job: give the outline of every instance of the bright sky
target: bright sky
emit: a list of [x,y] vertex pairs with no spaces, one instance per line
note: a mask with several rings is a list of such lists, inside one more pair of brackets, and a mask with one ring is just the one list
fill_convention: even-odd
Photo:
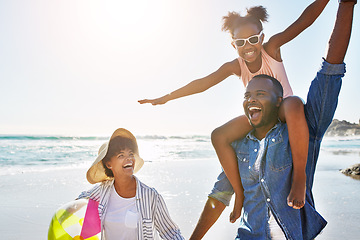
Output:
[[[261,5],[266,7],[270,16],[269,22],[264,24],[265,39],[289,26],[312,1],[261,0],[135,0],[129,1],[107,0],[0,0],[0,134],[51,134],[78,135],[111,134],[117,127],[125,127],[137,135],[154,134],[158,135],[199,134],[209,135],[214,128],[243,113],[242,107],[243,87],[239,78],[231,77],[206,92],[173,101],[161,106],[141,105],[137,103],[138,99],[159,97],[214,71],[224,63],[237,57],[235,50],[231,47],[229,35],[221,31],[222,17],[229,11],[244,11],[248,6]],[[311,81],[320,65],[336,17],[337,1],[330,1],[323,13],[312,26],[291,42],[282,47],[282,55],[289,79],[295,94],[305,99]],[[360,36],[360,16],[356,5],[352,37],[346,58],[347,70],[335,118],[358,122],[360,115],[360,85],[359,48]]]

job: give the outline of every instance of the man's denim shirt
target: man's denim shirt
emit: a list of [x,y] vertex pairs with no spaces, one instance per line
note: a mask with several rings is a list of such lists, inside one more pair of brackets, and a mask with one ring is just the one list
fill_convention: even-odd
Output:
[[[292,160],[287,125],[279,122],[266,134],[263,155],[261,159],[259,172],[254,170],[254,164],[258,154],[260,141],[250,132],[245,138],[232,143],[237,155],[240,174],[245,196],[238,234],[236,239],[270,239],[269,221],[269,211],[271,211],[288,239],[314,239],[326,225],[326,221],[322,217],[315,209],[312,191],[314,174],[323,135],[333,119],[338,100],[338,96],[345,71],[345,64],[330,64],[323,60],[321,68],[312,82],[308,93],[307,102],[304,107],[306,118],[309,129],[309,146],[306,170],[307,179],[306,198],[305,206],[299,210],[295,210],[287,205],[287,197],[290,191],[292,175]],[[219,176],[209,197],[214,198],[228,205],[233,193],[232,187],[223,171]]]

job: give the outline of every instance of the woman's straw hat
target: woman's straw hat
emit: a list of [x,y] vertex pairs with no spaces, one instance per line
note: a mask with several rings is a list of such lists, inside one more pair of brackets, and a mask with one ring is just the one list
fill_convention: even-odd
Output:
[[107,176],[105,173],[105,169],[102,163],[102,161],[106,155],[108,151],[108,147],[111,142],[112,139],[119,136],[121,137],[130,139],[134,144],[135,146],[134,152],[135,158],[135,162],[134,173],[135,173],[140,170],[141,167],[143,166],[144,162],[142,158],[140,158],[136,139],[133,134],[129,131],[123,128],[118,128],[112,135],[109,140],[110,141],[105,142],[100,148],[98,152],[98,155],[96,159],[88,170],[86,176],[88,181],[92,184],[112,179],[112,178]]

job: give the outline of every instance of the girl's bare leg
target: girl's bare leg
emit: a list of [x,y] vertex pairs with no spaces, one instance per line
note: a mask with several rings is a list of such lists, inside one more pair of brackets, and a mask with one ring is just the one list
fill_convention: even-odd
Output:
[[309,132],[307,124],[305,117],[303,103],[301,99],[297,97],[293,96],[285,99],[280,107],[280,111],[279,116],[282,121],[286,121],[288,128],[289,136],[289,140],[292,154],[293,164],[293,168],[292,183],[290,192],[287,198],[288,205],[296,209],[302,208],[305,204],[306,180],[306,174],[305,170],[306,166],[308,152],[309,136]]
[[239,171],[237,158],[234,150],[231,146],[231,143],[236,140],[245,137],[248,132],[253,129],[249,123],[247,117],[243,115],[234,119],[219,127],[215,129],[212,133],[211,137],[212,143],[216,151],[217,155],[226,175],[230,182],[234,190],[235,194],[235,201],[234,208],[230,216],[230,222],[235,222],[240,216],[244,198],[240,175]]

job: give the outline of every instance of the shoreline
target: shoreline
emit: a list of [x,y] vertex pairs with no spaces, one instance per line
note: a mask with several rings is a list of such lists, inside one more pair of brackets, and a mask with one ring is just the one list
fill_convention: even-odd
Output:
[[[0,231],[3,238],[8,240],[17,239],[26,239],[31,240],[46,239],[49,224],[53,215],[58,207],[74,199],[83,191],[89,189],[92,185],[88,183],[85,178],[86,167],[81,167],[74,169],[61,169],[42,172],[32,172],[20,174],[0,176],[0,198],[4,206],[0,211],[1,218],[0,223]],[[209,159],[193,161],[183,160],[159,162],[146,162],[144,166],[136,176],[144,183],[155,188],[164,198],[172,218],[179,226],[185,238],[189,237],[197,222],[206,200],[220,170],[220,166],[217,159]],[[342,174],[339,169],[349,166],[359,161],[359,156],[355,154],[335,154],[321,152],[315,176],[313,191],[317,210],[328,221],[328,225],[317,239],[349,239],[360,234],[357,224],[360,220],[357,209],[360,208],[357,202],[360,197],[358,190],[360,182]],[[229,223],[228,217],[232,209],[232,204],[226,209],[221,216],[203,239],[207,240],[218,239],[235,239],[238,221],[233,224]]]

